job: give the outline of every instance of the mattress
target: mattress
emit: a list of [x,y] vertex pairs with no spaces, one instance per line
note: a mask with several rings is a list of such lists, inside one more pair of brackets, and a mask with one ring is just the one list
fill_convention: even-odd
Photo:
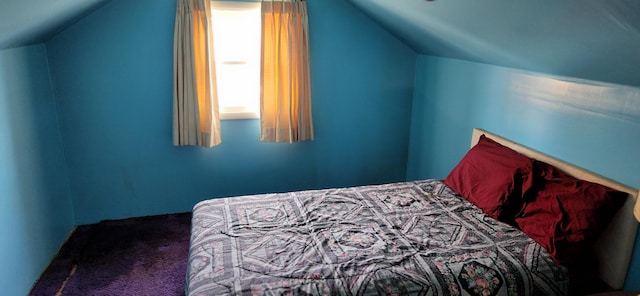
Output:
[[568,287],[568,274],[566,268],[555,263],[542,247],[516,228],[491,218],[438,180],[423,180],[412,182],[213,199],[200,202],[194,206],[186,289],[187,295],[492,295],[566,295]]

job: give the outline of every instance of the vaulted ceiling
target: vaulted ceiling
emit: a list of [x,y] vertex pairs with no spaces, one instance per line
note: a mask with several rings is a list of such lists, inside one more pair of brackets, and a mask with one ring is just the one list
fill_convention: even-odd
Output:
[[470,1],[465,0],[349,0],[391,31],[419,53],[473,61],[558,75],[640,86],[640,0],[541,0],[529,1],[495,0]]
[[51,36],[81,18],[109,0],[0,0],[0,49],[3,49],[28,45],[45,41]]
[[[464,0],[348,0],[386,28],[418,53],[472,61],[528,70],[556,75],[640,86],[640,0],[543,0],[529,1],[495,0],[472,1]],[[21,46],[45,41],[62,29],[110,0],[0,0],[0,49]]]

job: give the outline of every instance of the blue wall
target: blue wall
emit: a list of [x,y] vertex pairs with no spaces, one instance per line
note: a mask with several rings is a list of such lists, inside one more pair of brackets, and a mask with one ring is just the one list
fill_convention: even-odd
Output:
[[[114,0],[66,30],[43,45],[0,51],[0,152],[0,187],[6,195],[0,201],[0,237],[9,238],[0,243],[0,263],[17,267],[0,273],[9,294],[24,295],[75,224],[93,223],[100,220],[188,211],[198,201],[212,197],[389,182],[425,178],[444,178],[466,151],[472,127],[481,127],[637,188],[640,184],[640,155],[636,152],[640,139],[640,97],[638,89],[583,80],[568,81],[506,68],[442,58],[419,56],[415,53],[344,0],[308,0],[311,32],[312,86],[316,141],[293,144],[260,143],[257,120],[223,121],[223,144],[212,149],[171,146],[172,104],[172,50],[175,0]],[[640,286],[629,279],[640,278],[640,245],[638,241],[626,287],[638,291]],[[52,93],[49,72],[55,85]]]
[[72,229],[74,224],[74,219],[56,112],[44,45],[38,45],[0,51],[0,238],[0,261],[2,265],[0,269],[0,286],[4,295],[26,295]]
[[[514,140],[525,145],[580,166],[635,188],[640,186],[640,152],[640,88],[582,80],[552,77],[506,68],[456,60],[426,56],[419,56],[417,60],[409,158],[407,170],[407,179],[434,178],[444,178],[468,150],[472,127],[479,127]],[[626,281],[625,289],[640,290],[640,242],[638,235],[631,268]]]
[[100,220],[165,213],[190,211],[195,203],[206,198],[258,193],[400,181],[405,180],[415,62],[415,53],[344,0],[308,0],[309,9],[313,107],[316,141],[295,144],[260,143],[259,138],[259,122],[255,120],[222,121],[222,145],[210,149],[172,146],[172,61],[175,0],[114,0],[46,43],[60,119],[77,224],[93,223]]

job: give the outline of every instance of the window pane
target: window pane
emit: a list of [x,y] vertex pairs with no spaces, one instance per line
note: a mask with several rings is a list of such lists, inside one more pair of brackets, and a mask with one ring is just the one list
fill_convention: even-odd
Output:
[[259,110],[259,100],[255,100],[259,95],[259,73],[253,69],[255,69],[255,65],[246,64],[240,65],[229,65],[223,64],[216,67],[220,70],[217,81],[218,83],[219,105],[223,106],[257,106]]
[[212,1],[212,11],[216,69],[218,90],[218,97],[221,114],[237,112],[252,112],[259,113],[260,77],[259,63],[260,59],[260,2],[238,2]]

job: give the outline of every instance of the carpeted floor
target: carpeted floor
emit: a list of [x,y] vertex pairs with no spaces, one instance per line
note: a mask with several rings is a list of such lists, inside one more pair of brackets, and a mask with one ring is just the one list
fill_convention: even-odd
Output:
[[31,291],[31,295],[184,295],[185,275],[189,243],[191,213],[157,216],[105,221],[91,225],[79,226],[58,253]]

